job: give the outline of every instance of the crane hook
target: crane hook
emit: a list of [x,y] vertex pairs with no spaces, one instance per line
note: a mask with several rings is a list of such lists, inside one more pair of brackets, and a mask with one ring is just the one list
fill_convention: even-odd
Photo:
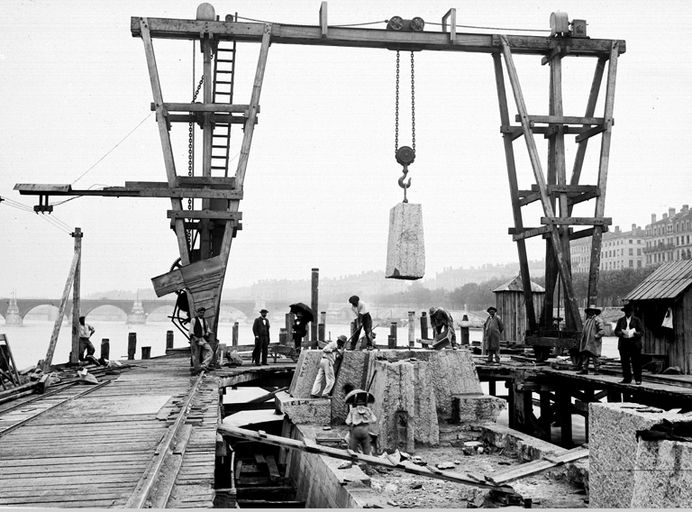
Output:
[[398,183],[401,188],[406,189],[410,187],[411,185],[411,180],[410,176],[407,183],[403,183],[406,178],[408,171],[405,167],[403,171],[403,176],[402,176],[398,179]]

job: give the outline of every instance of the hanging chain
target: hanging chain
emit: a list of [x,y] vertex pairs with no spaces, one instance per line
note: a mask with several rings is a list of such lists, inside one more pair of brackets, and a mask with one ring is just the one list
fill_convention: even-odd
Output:
[[395,95],[395,157],[398,150],[399,121],[399,93],[400,89],[399,85],[400,81],[400,53],[397,49],[396,56],[396,72]]
[[412,129],[412,148],[415,154],[416,147],[415,120],[415,84],[414,61],[414,53],[415,52],[411,51],[411,107]]
[[[194,161],[194,122],[189,122],[188,139],[188,176],[193,177]],[[193,94],[192,102],[195,102],[204,82],[204,76],[203,74]],[[191,230],[187,229],[185,231],[186,241],[189,248],[192,249]],[[187,207],[189,211],[193,209],[193,198],[188,198]],[[193,77],[194,75],[194,41],[193,43]]]

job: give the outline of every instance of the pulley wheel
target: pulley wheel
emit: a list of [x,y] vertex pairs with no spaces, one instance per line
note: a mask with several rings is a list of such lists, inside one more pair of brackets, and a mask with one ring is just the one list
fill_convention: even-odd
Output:
[[396,152],[396,161],[400,164],[406,166],[411,164],[415,159],[415,151],[411,147],[405,146],[401,146]]

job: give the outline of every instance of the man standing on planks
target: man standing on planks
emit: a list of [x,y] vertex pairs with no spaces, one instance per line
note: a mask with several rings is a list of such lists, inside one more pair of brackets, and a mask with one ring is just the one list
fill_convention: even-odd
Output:
[[588,374],[589,359],[593,359],[594,370],[594,374],[599,374],[599,357],[601,356],[602,342],[602,338],[605,334],[605,324],[600,316],[601,310],[594,305],[589,305],[585,310],[586,316],[581,337],[579,349],[580,353],[579,374]]
[[634,378],[637,385],[641,384],[642,378],[642,369],[641,358],[643,329],[641,321],[639,318],[633,315],[633,306],[630,304],[625,304],[621,310],[626,314],[618,320],[614,333],[618,338],[618,349],[620,356],[623,375],[623,379],[621,383],[632,383],[632,373],[634,373]]
[[493,363],[493,355],[496,363],[500,363],[500,358],[499,354],[500,350],[500,336],[504,329],[503,323],[500,317],[496,314],[497,310],[493,305],[486,309],[489,315],[484,324],[483,329],[483,344],[487,351],[487,363]]
[[252,362],[256,365],[267,365],[268,346],[270,342],[270,323],[266,317],[268,310],[264,309],[260,309],[260,317],[255,319],[252,328],[255,339],[255,345],[252,354]]
[[351,337],[350,350],[355,350],[360,334],[361,328],[364,330],[366,342],[367,350],[372,350],[375,348],[373,344],[372,319],[366,304],[356,295],[354,295],[349,298],[349,302],[352,307],[352,311],[355,316],[357,324],[356,329]]
[[[95,349],[94,344],[89,340],[95,331],[94,327],[86,323],[84,316],[79,316],[79,348],[78,359],[81,361],[89,361],[97,365],[99,364],[98,360],[94,357]],[[83,354],[86,349],[86,355]]]
[[192,373],[196,374],[202,371],[208,371],[213,357],[213,352],[208,340],[211,333],[204,317],[206,311],[205,307],[200,306],[191,320],[189,329],[190,335],[191,350],[192,366],[193,366]]

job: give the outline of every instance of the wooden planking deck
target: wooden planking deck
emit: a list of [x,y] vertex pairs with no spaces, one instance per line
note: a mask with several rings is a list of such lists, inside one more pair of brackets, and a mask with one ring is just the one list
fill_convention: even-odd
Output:
[[[20,421],[26,423],[0,437],[0,506],[81,507],[123,507],[128,501],[162,440],[175,420],[196,379],[189,374],[189,358],[184,356],[165,357],[135,362],[134,368],[115,376],[106,376],[101,380],[112,379],[110,383],[85,396],[75,397],[88,386],[76,385],[45,398],[0,414],[0,432]],[[166,508],[213,508],[216,437],[216,428],[220,413],[218,379],[210,373],[204,379],[191,405],[184,429],[189,430],[189,436],[173,445],[172,452],[182,458]],[[46,411],[32,420],[33,414]]]

